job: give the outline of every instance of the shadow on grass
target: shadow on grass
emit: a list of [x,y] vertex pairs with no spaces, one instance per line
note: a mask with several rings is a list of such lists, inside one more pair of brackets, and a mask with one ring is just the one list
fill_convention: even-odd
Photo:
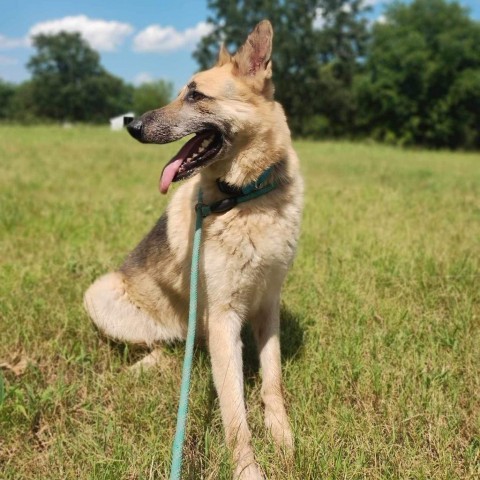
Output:
[[[304,330],[300,324],[300,317],[297,312],[293,312],[283,305],[280,312],[281,319],[280,335],[281,339],[281,350],[282,364],[287,360],[295,359],[301,352],[303,345],[303,341]],[[254,377],[258,374],[259,368],[259,360],[256,345],[251,327],[247,324],[242,331],[243,355],[244,373],[246,378]],[[109,339],[101,335],[102,338],[117,355],[122,358],[123,362],[128,365],[131,365],[142,359],[151,350],[146,347],[119,342]],[[195,356],[206,353],[206,345],[203,339],[199,339],[196,343]],[[183,349],[184,342],[179,341],[168,345],[164,345],[164,348],[171,351],[179,349]]]
[[145,346],[126,343],[107,338],[105,336],[101,336],[102,339],[115,354],[122,359],[122,363],[128,366],[131,366],[146,356],[151,350],[151,349]]
[[[280,315],[281,321],[280,331],[281,351],[282,363],[288,360],[294,359],[300,355],[303,345],[304,330],[300,323],[300,317],[298,313],[290,310],[286,307],[282,306]],[[243,354],[244,372],[246,380],[251,378],[257,376],[259,369],[259,358],[252,330],[249,325],[242,330],[242,341],[244,345]]]

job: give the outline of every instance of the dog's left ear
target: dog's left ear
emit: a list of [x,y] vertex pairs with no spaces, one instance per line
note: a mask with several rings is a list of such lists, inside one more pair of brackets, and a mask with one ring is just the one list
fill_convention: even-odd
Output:
[[230,62],[232,58],[230,54],[224,44],[223,42],[220,47],[220,48],[216,65],[218,67],[220,67]]
[[271,24],[268,20],[264,20],[257,24],[253,31],[251,32],[243,46],[240,48],[233,58],[235,69],[235,73],[248,77],[261,77],[268,80],[272,75],[271,57],[272,49],[273,29]]

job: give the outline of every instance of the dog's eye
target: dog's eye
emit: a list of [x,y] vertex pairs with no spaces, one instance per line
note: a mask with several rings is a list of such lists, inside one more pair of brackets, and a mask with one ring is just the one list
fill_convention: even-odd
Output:
[[186,96],[186,100],[190,102],[196,102],[205,98],[207,97],[203,94],[197,91],[193,90],[192,90],[188,92]]

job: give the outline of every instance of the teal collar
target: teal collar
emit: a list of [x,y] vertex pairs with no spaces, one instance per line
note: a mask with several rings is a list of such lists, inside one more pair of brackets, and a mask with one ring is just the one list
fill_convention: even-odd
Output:
[[254,181],[240,188],[231,186],[225,182],[217,180],[218,189],[224,193],[236,195],[207,205],[202,202],[203,196],[201,189],[199,191],[198,202],[195,208],[198,212],[200,209],[203,219],[213,213],[219,214],[227,212],[239,204],[259,197],[273,190],[277,187],[277,182],[272,182],[265,185],[264,184],[272,172],[274,166],[270,166]]

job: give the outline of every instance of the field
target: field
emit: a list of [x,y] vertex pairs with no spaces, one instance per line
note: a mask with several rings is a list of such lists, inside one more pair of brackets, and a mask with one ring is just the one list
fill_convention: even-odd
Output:
[[[290,462],[275,451],[263,427],[258,366],[252,359],[254,348],[249,332],[245,332],[246,392],[255,450],[268,479],[471,479],[480,477],[480,155],[444,152],[405,151],[373,144],[296,142],[306,181],[306,197],[302,236],[296,261],[284,288],[282,315],[283,370],[288,408],[295,433],[296,455]],[[177,147],[140,145],[123,133],[113,133],[104,128],[0,127],[0,478],[5,479],[167,479],[177,406],[184,345],[166,346],[162,366],[137,378],[126,369],[139,357],[139,352],[101,340],[82,309],[82,293],[95,277],[116,267],[158,217],[168,200],[156,192],[161,168]],[[193,372],[184,479],[229,479],[230,466],[206,351],[198,347]]]

